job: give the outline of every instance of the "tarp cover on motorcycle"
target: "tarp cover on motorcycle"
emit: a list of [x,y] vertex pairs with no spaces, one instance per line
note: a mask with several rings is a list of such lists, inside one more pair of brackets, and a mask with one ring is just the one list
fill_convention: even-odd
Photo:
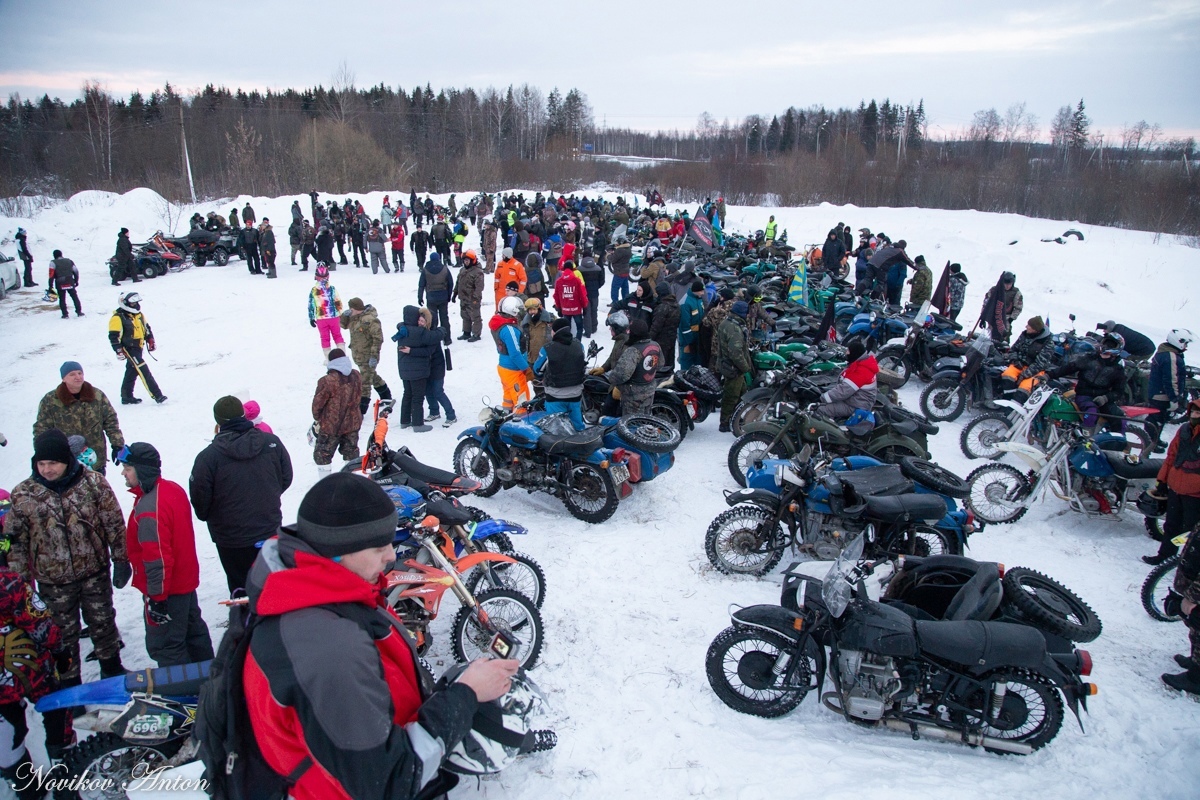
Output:
[[189,241],[197,244],[204,243],[216,243],[219,239],[219,234],[200,227],[194,227],[189,233],[187,237]]
[[869,496],[880,495],[892,495],[913,492],[914,483],[903,475],[898,465],[883,465],[852,471],[837,471],[836,475],[844,487],[850,487],[857,498],[846,497],[846,502],[850,505],[855,505]]
[[881,655],[905,657],[915,657],[918,652],[917,637],[914,632],[914,619],[901,611],[879,603],[869,602],[860,605],[856,604],[848,610],[838,640],[842,650],[862,650]]
[[1046,642],[1041,632],[1029,626],[1002,622],[958,621],[919,621],[915,623],[922,652],[937,658],[970,667],[972,671],[981,672],[1004,666],[1034,668],[1042,666],[1046,656]]

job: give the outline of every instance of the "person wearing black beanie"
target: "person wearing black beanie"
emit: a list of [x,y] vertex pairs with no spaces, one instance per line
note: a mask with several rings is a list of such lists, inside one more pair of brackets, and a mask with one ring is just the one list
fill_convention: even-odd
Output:
[[[452,788],[456,778],[440,769],[443,760],[469,732],[478,706],[506,694],[519,661],[479,658],[452,681],[436,685],[416,655],[417,644],[383,600],[387,570],[395,557],[392,541],[398,516],[385,490],[366,477],[338,472],[318,481],[301,502],[296,523],[266,542],[250,576],[249,598],[259,621],[251,631],[245,666],[246,684],[261,690],[247,693],[247,712],[266,763],[277,775],[293,775],[293,796],[411,797],[440,795]],[[300,754],[308,757],[314,769],[297,769]]]
[[705,311],[706,288],[703,280],[698,278],[692,282],[689,292],[679,305],[680,313],[678,328],[679,367],[684,370],[702,364],[699,353],[699,342],[701,326]]
[[180,484],[161,478],[161,456],[150,443],[134,442],[123,449],[118,458],[127,486],[136,499],[127,524],[126,540],[134,587],[144,595],[147,652],[161,668],[213,659],[212,643],[198,603],[199,569],[191,511],[186,493]]

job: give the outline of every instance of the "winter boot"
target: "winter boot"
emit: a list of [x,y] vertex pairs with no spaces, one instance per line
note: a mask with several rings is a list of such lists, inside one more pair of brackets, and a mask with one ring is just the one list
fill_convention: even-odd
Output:
[[381,400],[391,400],[392,396],[390,388],[385,384],[380,387],[377,390],[378,395]]
[[360,399],[360,413],[365,416],[370,406],[370,402],[371,402],[369,397],[364,397]]
[[126,671],[122,663],[119,653],[111,657],[99,659],[101,678],[104,679],[126,675]]
[[1196,670],[1200,668],[1196,661],[1189,657],[1177,653],[1174,657],[1175,662],[1181,667],[1186,670]]
[[1163,674],[1161,677],[1162,681],[1169,687],[1176,690],[1183,691],[1196,696],[1200,696],[1200,670],[1194,669],[1188,669],[1186,672],[1178,674]]
[[122,404],[129,405],[133,405],[141,403],[142,399],[131,396],[129,397],[123,397],[121,400]]
[[164,395],[160,395],[154,398],[154,399],[157,404],[161,404],[167,401],[168,397]]
[[10,783],[16,796],[20,800],[41,800],[47,796],[47,792],[37,779],[34,765],[30,756],[26,750],[17,763],[9,767],[0,768],[0,775]]

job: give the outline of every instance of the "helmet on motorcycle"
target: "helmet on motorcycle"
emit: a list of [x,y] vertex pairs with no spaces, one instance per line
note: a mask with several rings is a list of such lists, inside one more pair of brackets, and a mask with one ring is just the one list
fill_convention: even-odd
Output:
[[[471,730],[447,755],[444,765],[447,769],[458,774],[479,775],[499,772],[520,755],[552,749],[557,743],[557,736],[551,730],[534,730],[531,724],[536,717],[544,713],[546,702],[539,688],[521,669],[512,677],[509,691],[499,699],[477,706]],[[452,667],[446,675],[451,681],[464,671],[467,665]]]
[[628,315],[623,311],[619,310],[609,315],[606,321],[607,326],[618,332],[628,332],[630,323]]
[[522,312],[524,305],[519,297],[515,296],[509,296],[502,299],[498,308],[498,312],[503,315],[514,318],[519,317]]
[[314,280],[326,280],[329,276],[329,269],[325,262],[319,262],[316,266],[314,274]]
[[1124,337],[1119,334],[1110,332],[1106,334],[1101,341],[1101,355],[1120,357],[1124,349],[1125,343]]
[[1195,337],[1189,329],[1174,329],[1167,334],[1166,343],[1181,350],[1186,350],[1188,346]]
[[119,297],[119,307],[124,310],[133,313],[140,311],[140,294],[135,292],[122,293]]

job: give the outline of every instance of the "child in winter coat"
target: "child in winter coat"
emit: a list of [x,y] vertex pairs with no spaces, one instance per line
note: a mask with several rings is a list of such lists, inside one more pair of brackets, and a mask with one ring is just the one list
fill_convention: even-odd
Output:
[[323,263],[319,263],[316,268],[314,277],[316,282],[310,292],[308,314],[311,326],[319,330],[322,350],[327,357],[331,349],[331,340],[340,347],[344,342],[340,329],[338,318],[343,308],[343,304],[337,291],[329,282],[328,267]]
[[405,229],[402,224],[397,223],[392,225],[390,235],[390,239],[392,262],[398,273],[404,271],[405,259],[404,245],[405,243]]
[[272,428],[261,419],[261,411],[260,406],[256,401],[248,400],[243,405],[246,419],[252,423],[256,429],[265,433],[273,433]]

